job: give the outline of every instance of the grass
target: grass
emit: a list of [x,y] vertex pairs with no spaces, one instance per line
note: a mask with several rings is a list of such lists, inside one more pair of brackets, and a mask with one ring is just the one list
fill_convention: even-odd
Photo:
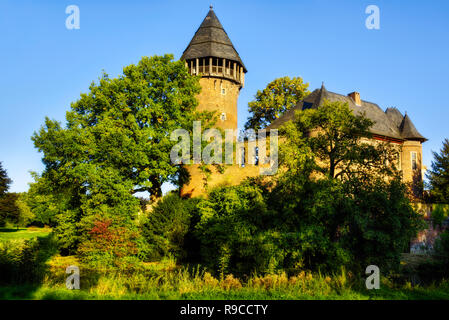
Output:
[[125,275],[121,274],[105,274],[98,277],[91,277],[81,270],[81,290],[69,290],[65,288],[64,278],[57,275],[53,278],[47,278],[42,285],[38,286],[25,285],[0,287],[0,299],[33,299],[68,300],[72,299],[81,300],[89,299],[102,300],[124,299],[129,300],[235,300],[381,300],[416,300],[449,299],[449,283],[445,282],[438,285],[426,287],[412,287],[408,285],[398,288],[391,287],[387,282],[382,282],[380,290],[367,290],[360,287],[342,283],[342,279],[338,276],[329,279],[316,275],[307,274],[293,278],[289,278],[282,274],[262,277],[255,277],[244,283],[230,276],[220,280],[213,277],[206,273],[192,274],[183,269],[148,276],[144,272]]
[[[365,290],[363,276],[358,280],[352,274],[343,272],[328,276],[303,272],[295,276],[289,277],[283,273],[252,277],[244,282],[230,275],[218,278],[198,268],[189,268],[178,266],[173,259],[168,258],[156,263],[140,263],[132,270],[119,271],[115,270],[93,270],[84,266],[76,256],[62,256],[55,254],[49,229],[12,229],[1,228],[0,233],[0,246],[4,245],[3,257],[0,253],[0,269],[7,273],[21,267],[28,272],[39,269],[43,271],[32,280],[22,281],[19,274],[19,282],[6,283],[0,286],[0,299],[74,299],[78,300],[89,299],[100,299],[163,300],[171,299],[182,300],[207,300],[211,299],[224,300],[317,300],[321,299],[334,300],[404,300],[449,299],[449,282],[445,281],[425,286],[413,286],[407,282],[400,286],[383,277],[380,290]],[[81,290],[69,290],[65,287],[66,269],[70,265],[80,266],[80,282]],[[21,251],[20,242],[31,238],[37,238],[39,245],[36,251]],[[413,267],[426,257],[408,256],[403,257],[404,263]],[[8,262],[4,257],[18,257],[30,259],[30,263]]]
[[29,228],[0,228],[0,241],[15,240],[36,238],[43,238],[47,237],[50,233],[52,229],[44,228],[37,228],[31,227]]

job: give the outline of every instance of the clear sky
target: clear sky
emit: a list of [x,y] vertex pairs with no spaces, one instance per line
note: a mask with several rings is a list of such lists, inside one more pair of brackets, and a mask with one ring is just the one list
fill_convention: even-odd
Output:
[[[334,0],[322,1],[237,1],[233,0],[158,1],[146,0],[108,1],[88,0],[52,1],[0,0],[0,63],[2,75],[0,79],[0,159],[13,181],[11,192],[26,191],[31,180],[29,170],[42,172],[41,156],[34,147],[29,137],[43,124],[45,116],[64,122],[65,113],[82,92],[86,92],[91,81],[98,79],[103,69],[112,76],[117,76],[125,65],[138,62],[141,57],[167,53],[172,53],[179,58],[207,13],[212,2],[215,12],[233,42],[248,70],[238,105],[239,126],[242,127],[247,117],[247,105],[258,89],[262,89],[273,79],[283,76],[300,76],[315,90],[324,80],[327,90],[343,94],[358,90],[364,100],[375,102],[383,109],[395,105],[403,114],[406,110],[417,128],[429,141],[424,144],[424,164],[429,166],[432,159],[431,150],[439,150],[443,139],[449,136],[449,1],[405,1],[401,0],[339,1]],[[365,25],[367,5],[377,5],[380,10],[380,30],[368,30]],[[80,29],[68,30],[65,25],[67,6],[75,4],[80,8]]]

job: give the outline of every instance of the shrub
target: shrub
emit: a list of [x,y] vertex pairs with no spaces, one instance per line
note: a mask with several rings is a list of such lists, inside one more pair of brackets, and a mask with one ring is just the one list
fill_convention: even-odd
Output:
[[45,273],[47,267],[45,263],[51,256],[55,254],[57,250],[53,239],[50,235],[48,238],[33,238],[25,240],[20,240],[0,241],[0,283],[5,284],[39,283],[42,279]]
[[183,199],[175,193],[170,193],[162,198],[148,214],[146,222],[142,225],[142,234],[148,244],[149,249],[146,259],[150,261],[158,261],[164,257],[173,256],[177,261],[186,257],[186,252],[184,247],[186,234],[188,233],[191,221],[191,213],[195,208],[196,199]]
[[117,267],[122,270],[129,269],[132,265],[138,261],[137,256],[138,250],[136,242],[139,236],[138,232],[132,229],[132,227],[124,224],[122,220],[118,218],[97,216],[93,221],[93,224],[86,237],[79,246],[78,251],[82,262],[86,263],[87,266],[102,269],[106,269],[110,267]]
[[436,204],[431,214],[431,218],[434,226],[438,226],[441,227],[445,219],[448,218],[449,214],[449,206],[447,205],[440,204]]
[[232,273],[238,276],[249,276],[252,272],[261,273],[273,271],[281,267],[285,252],[279,246],[281,235],[270,228],[276,220],[273,212],[267,210],[263,195],[264,191],[263,187],[248,181],[238,186],[217,188],[211,191],[208,199],[197,203],[199,217],[194,233],[200,244],[201,262],[212,272],[222,275]]

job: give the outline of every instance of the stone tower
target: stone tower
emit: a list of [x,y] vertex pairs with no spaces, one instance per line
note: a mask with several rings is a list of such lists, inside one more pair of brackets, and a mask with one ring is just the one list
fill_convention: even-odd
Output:
[[216,126],[225,129],[237,129],[237,102],[240,90],[244,85],[244,76],[247,71],[235,48],[213,10],[211,5],[210,10],[183,54],[180,60],[184,60],[191,73],[201,76],[200,82],[202,90],[198,97],[199,104],[198,111],[216,111],[219,118]]
[[[215,126],[222,129],[237,129],[237,103],[240,90],[243,88],[245,75],[247,71],[238,53],[234,47],[226,32],[214,12],[211,5],[210,10],[182,55],[181,60],[184,60],[191,74],[200,75],[200,84],[202,88],[201,92],[197,97],[199,104],[197,108],[198,111],[216,111],[216,114],[219,118]],[[190,181],[181,188],[181,196],[197,196],[204,193],[204,175],[197,165],[189,165],[186,167],[190,176]],[[222,180],[222,177],[213,177],[212,180]]]

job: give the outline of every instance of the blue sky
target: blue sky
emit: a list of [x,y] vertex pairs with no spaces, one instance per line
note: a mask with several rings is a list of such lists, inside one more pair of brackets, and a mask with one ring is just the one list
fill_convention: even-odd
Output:
[[[341,1],[250,1],[221,0],[212,2],[216,13],[239,53],[248,70],[239,101],[239,126],[243,126],[247,116],[247,103],[252,100],[255,93],[273,79],[283,76],[300,76],[315,90],[323,80],[328,90],[344,94],[354,91],[360,92],[362,99],[377,103],[383,109],[394,106],[402,112],[407,112],[420,132],[430,140],[424,144],[424,164],[429,166],[432,159],[431,150],[439,150],[443,139],[449,136],[449,103],[447,95],[449,84],[449,1],[405,1],[401,0]],[[207,13],[212,1],[153,1],[149,0],[101,1],[89,0],[51,1],[1,0],[0,5],[0,62],[2,75],[0,79],[0,159],[13,181],[11,191],[26,191],[31,180],[29,170],[42,172],[41,156],[34,147],[29,137],[43,124],[45,116],[64,122],[65,113],[82,92],[86,92],[90,83],[98,79],[103,69],[112,76],[117,76],[125,65],[138,62],[142,56],[171,53],[178,59]],[[380,30],[368,30],[365,26],[365,8],[372,3],[380,8]],[[80,30],[68,30],[65,26],[66,17],[65,8],[73,3],[80,8]]]

